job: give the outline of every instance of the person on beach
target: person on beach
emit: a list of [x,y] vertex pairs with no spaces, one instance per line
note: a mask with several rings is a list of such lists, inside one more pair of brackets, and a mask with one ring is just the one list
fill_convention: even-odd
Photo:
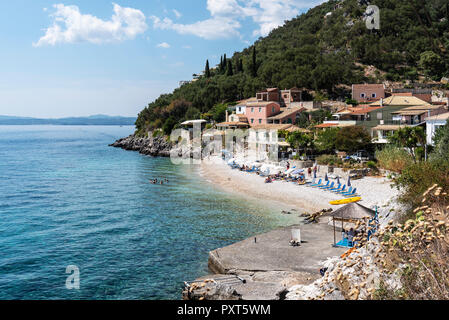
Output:
[[354,245],[353,244],[353,241],[355,233],[353,228],[351,228],[348,233],[348,241],[350,246]]
[[312,169],[310,166],[308,169],[308,176],[311,177],[312,175]]
[[290,164],[287,160],[287,170],[291,169],[290,168]]

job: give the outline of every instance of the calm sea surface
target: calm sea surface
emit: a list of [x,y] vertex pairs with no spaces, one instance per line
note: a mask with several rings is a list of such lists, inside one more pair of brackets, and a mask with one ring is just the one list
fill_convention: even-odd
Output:
[[[169,159],[147,157],[136,153],[108,147],[115,139],[129,135],[133,131],[133,127],[59,126],[0,126],[0,299],[180,299],[182,283],[207,274],[207,258],[210,250],[230,244],[252,235],[294,222],[291,216],[281,215],[277,210],[258,202],[249,202],[218,190],[200,179],[196,168],[172,165]],[[67,265],[76,265],[80,271],[80,290],[66,290]],[[168,178],[170,183],[162,186],[148,183],[150,178]]]

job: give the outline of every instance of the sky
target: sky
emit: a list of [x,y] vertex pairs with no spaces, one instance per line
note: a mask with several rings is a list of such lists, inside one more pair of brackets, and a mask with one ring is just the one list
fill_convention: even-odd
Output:
[[0,38],[2,42],[0,49],[0,115],[7,115],[56,118],[70,116],[85,116],[97,114],[136,116],[140,110],[163,93],[169,93],[178,86],[180,80],[192,80],[192,74],[202,72],[207,58],[212,66],[218,64],[221,55],[225,53],[229,56],[247,47],[260,37],[265,36],[273,29],[324,0],[163,0],[70,0],[63,2],[56,0],[21,0],[9,1],[1,0],[0,5]]

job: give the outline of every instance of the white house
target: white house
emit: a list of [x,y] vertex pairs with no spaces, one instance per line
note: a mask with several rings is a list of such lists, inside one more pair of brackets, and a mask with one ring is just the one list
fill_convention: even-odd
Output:
[[429,117],[425,118],[426,124],[427,144],[432,145],[433,145],[433,138],[437,129],[442,126],[444,126],[447,122],[449,118],[449,112],[445,113],[444,113]]
[[235,111],[237,115],[244,115],[246,112],[246,104],[239,104],[235,106]]

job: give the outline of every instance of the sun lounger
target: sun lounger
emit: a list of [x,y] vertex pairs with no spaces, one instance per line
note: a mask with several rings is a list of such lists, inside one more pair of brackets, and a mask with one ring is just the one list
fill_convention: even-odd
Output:
[[333,190],[329,190],[334,193],[345,192],[346,192],[346,185],[343,185],[340,189],[336,190],[331,191]]
[[341,186],[341,182],[340,185],[339,183],[337,187],[328,189],[328,191],[331,191],[340,190]]
[[351,197],[355,196],[357,188],[354,188],[351,192],[343,193],[341,194],[346,197]]
[[346,191],[335,192],[338,194],[342,194],[350,192],[352,192],[353,187],[348,187],[350,188]]
[[332,189],[334,187],[335,183],[336,182],[332,182],[329,186],[323,187],[320,189],[327,190]]
[[320,186],[324,185],[322,183],[323,180],[321,179],[317,181],[319,182],[314,184],[313,184],[308,187],[310,187],[315,188],[319,186]]
[[319,179],[318,183],[314,184],[312,184],[308,187],[313,187],[321,185],[322,181],[322,179]]
[[316,186],[316,188],[321,188],[329,186],[330,182],[331,181],[327,181],[327,183],[322,185]]

